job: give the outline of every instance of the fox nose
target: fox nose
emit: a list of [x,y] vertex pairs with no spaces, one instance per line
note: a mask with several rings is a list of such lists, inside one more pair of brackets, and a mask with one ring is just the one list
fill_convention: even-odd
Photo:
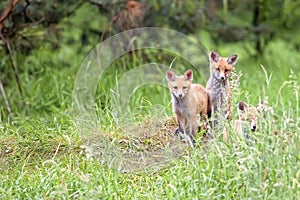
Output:
[[223,76],[220,77],[222,81],[223,80],[226,78]]
[[182,97],[182,94],[177,95],[180,97]]
[[256,129],[256,125],[253,125],[251,129],[253,131],[257,130]]

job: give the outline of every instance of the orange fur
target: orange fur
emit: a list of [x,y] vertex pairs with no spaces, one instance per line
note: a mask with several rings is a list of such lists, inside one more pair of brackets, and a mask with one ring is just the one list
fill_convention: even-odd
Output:
[[178,123],[178,127],[177,131],[184,133],[191,137],[193,142],[196,135],[197,119],[198,113],[201,117],[201,121],[205,119],[209,111],[210,105],[209,95],[206,89],[202,85],[198,84],[192,84],[193,74],[192,70],[187,71],[182,75],[177,76],[173,71],[169,70],[166,73],[166,77],[168,84],[172,99],[173,112],[176,114],[176,118]]
[[251,131],[253,132],[257,130],[258,129],[258,125],[257,123],[260,117],[260,113],[258,108],[256,107],[247,105],[245,102],[241,101],[238,105],[238,109],[239,119],[233,121],[233,127],[237,132],[239,134],[247,139],[249,138],[249,137],[248,133]]
[[259,111],[257,107],[247,105],[246,103],[241,101],[238,106],[239,120],[240,120],[245,123],[247,123],[247,125],[246,125],[251,131],[255,131],[257,128],[257,124],[259,116],[260,116]]
[[206,89],[209,91],[212,108],[213,113],[217,113],[223,115],[227,118],[232,119],[232,111],[230,101],[230,87],[228,82],[228,78],[234,66],[237,61],[238,56],[234,55],[227,57],[220,57],[216,51],[211,51],[209,55],[210,67],[210,77],[207,83]]

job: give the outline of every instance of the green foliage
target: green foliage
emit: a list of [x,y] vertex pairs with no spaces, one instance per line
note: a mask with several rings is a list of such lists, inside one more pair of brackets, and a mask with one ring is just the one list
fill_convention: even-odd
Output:
[[224,143],[221,137],[214,141],[208,142],[201,146],[194,148],[190,154],[176,160],[170,165],[155,173],[124,174],[101,165],[99,160],[89,160],[80,147],[81,143],[74,130],[67,121],[61,121],[54,119],[52,123],[47,123],[46,126],[41,122],[32,119],[28,119],[22,123],[6,124],[1,127],[5,131],[1,138],[1,167],[1,177],[0,194],[2,198],[87,198],[91,199],[106,198],[145,198],[154,199],[207,198],[244,199],[248,198],[287,199],[297,198],[299,194],[299,169],[300,159],[298,155],[298,145],[300,138],[299,134],[295,132],[285,135],[274,136],[272,131],[266,129],[273,123],[264,120],[260,122],[261,127],[259,131],[250,135],[251,144],[247,145],[242,137],[231,135],[229,143]]
[[[252,145],[247,145],[243,139],[234,135],[232,130],[230,140],[226,143],[220,138],[213,142],[194,148],[189,156],[183,157],[155,173],[142,172],[138,174],[125,174],[106,167],[98,159],[90,160],[81,147],[82,142],[70,118],[71,92],[78,64],[82,58],[74,59],[75,49],[67,45],[56,54],[46,49],[35,52],[36,56],[32,55],[25,60],[26,71],[21,74],[27,99],[26,104],[27,113],[20,114],[12,121],[5,122],[2,117],[0,142],[1,164],[1,198],[87,198],[91,199],[106,198],[147,198],[152,199],[177,198],[220,198],[231,199],[264,198],[270,199],[285,198],[293,199],[299,196],[299,171],[300,159],[298,155],[298,144],[300,140],[297,118],[299,119],[299,103],[295,104],[299,86],[298,80],[299,74],[295,65],[298,59],[296,51],[290,46],[281,41],[273,41],[265,53],[266,57],[259,60],[247,57],[248,52],[243,47],[248,44],[235,44],[228,48],[220,47],[220,54],[229,54],[234,51],[238,52],[240,58],[236,67],[236,71],[242,70],[243,74],[240,78],[240,85],[237,95],[233,97],[233,103],[243,99],[255,105],[261,99],[268,97],[270,106],[274,109],[275,117],[261,119],[259,131],[250,135]],[[146,85],[135,92],[131,100],[132,108],[142,107],[146,110],[154,104],[159,103],[166,107],[171,115],[169,91],[163,86]],[[99,88],[99,98],[104,100],[110,95],[105,95],[127,69],[124,65],[132,67],[143,63],[139,57],[124,56],[108,69],[103,80],[107,87]],[[109,129],[112,119],[105,116],[109,109],[102,104],[100,117],[105,128]],[[11,101],[17,102],[18,96],[13,93],[13,89],[8,88],[7,92]],[[274,130],[279,131],[279,135],[274,135]],[[64,55],[66,60],[57,59]],[[186,69],[177,68],[180,72]],[[16,102],[14,109],[18,107]],[[263,68],[258,64],[263,64]]]
[[[299,36],[296,21],[299,5],[296,1],[258,1],[262,13],[260,17],[261,23],[258,27],[253,27],[251,21],[253,1],[244,4],[239,1],[223,1],[222,5],[218,4],[217,11],[214,16],[208,16],[208,1],[151,1],[151,7],[155,12],[155,24],[166,27],[174,27],[199,41],[207,50],[215,49],[222,55],[238,54],[239,58],[233,78],[237,78],[239,71],[243,72],[233,90],[232,102],[234,109],[234,118],[237,118],[236,106],[240,99],[256,106],[262,99],[275,113],[266,113],[260,121],[258,131],[250,134],[249,145],[228,124],[230,136],[228,142],[224,142],[221,136],[217,136],[215,141],[210,141],[193,148],[190,152],[155,172],[125,173],[109,168],[96,158],[90,158],[84,150],[82,138],[74,124],[71,107],[72,103],[72,92],[76,74],[85,55],[96,45],[112,14],[100,13],[92,4],[84,4],[71,15],[63,15],[56,27],[59,31],[59,37],[47,38],[57,42],[58,46],[38,40],[46,33],[40,25],[30,29],[22,29],[20,33],[36,42],[43,44],[27,53],[15,51],[15,59],[19,67],[19,74],[24,92],[23,97],[18,94],[8,53],[1,48],[1,77],[13,114],[13,118],[9,118],[2,96],[0,98],[0,199],[165,199],[295,199],[300,196],[299,117]],[[97,115],[102,127],[110,135],[121,133],[111,115],[111,90],[118,86],[119,79],[127,72],[141,65],[155,61],[168,66],[174,61],[173,69],[180,72],[193,67],[189,62],[172,53],[147,49],[143,51],[136,51],[118,58],[104,73],[99,83],[96,94]],[[170,95],[166,85],[146,84],[136,90],[130,99],[130,106],[138,123],[147,123],[153,114],[151,108],[158,103],[171,117]],[[267,41],[261,53],[257,53],[255,42],[255,32],[247,32],[256,28],[261,32],[260,37]],[[235,33],[243,39],[233,43],[219,34],[236,26]],[[195,74],[194,81],[204,85],[209,74]],[[61,5],[54,2],[55,8],[74,9],[67,6],[68,0]],[[44,2],[47,9],[51,9],[50,2]],[[273,13],[279,13],[280,18],[275,18]],[[20,50],[15,45],[14,50]],[[160,116],[162,121],[166,116]],[[35,13],[39,16],[42,11]]]

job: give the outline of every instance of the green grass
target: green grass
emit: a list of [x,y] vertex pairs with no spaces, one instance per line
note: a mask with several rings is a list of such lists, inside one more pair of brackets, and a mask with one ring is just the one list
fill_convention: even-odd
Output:
[[0,186],[2,199],[8,199],[12,198],[23,199],[42,198],[51,199],[66,198],[93,199],[104,198],[113,199],[117,198],[124,199],[136,198],[157,199],[174,198],[178,199],[185,198],[192,199],[196,197],[202,198],[249,199],[263,198],[270,199],[292,199],[299,196],[299,166],[300,158],[298,152],[299,135],[293,135],[286,140],[282,134],[277,137],[264,130],[255,134],[257,141],[251,146],[246,145],[242,140],[236,148],[237,138],[233,137],[227,144],[220,139],[204,148],[199,147],[194,149],[190,155],[177,160],[154,173],[141,172],[137,173],[123,173],[106,167],[100,164],[101,161],[88,159],[80,147],[81,143],[73,128],[65,127],[56,127],[55,124],[45,126],[27,119],[18,129],[13,129],[11,123],[4,126],[5,134],[1,136],[1,181]]
[[[82,56],[74,59],[75,52],[67,48],[54,53],[42,49],[36,52],[23,63],[27,70],[20,74],[26,96],[24,102],[20,101],[21,97],[17,93],[14,84],[5,88],[14,112],[14,119],[8,119],[5,108],[1,108],[0,139],[0,199],[198,199],[295,199],[300,196],[300,166],[299,145],[300,141],[299,118],[299,102],[297,97],[299,90],[299,65],[297,67],[298,53],[289,46],[279,41],[274,41],[268,48],[264,57],[256,59],[247,56],[247,52],[244,47],[250,44],[233,44],[229,47],[220,47],[221,54],[237,53],[241,56],[237,64],[237,71],[242,70],[243,74],[240,79],[240,87],[236,88],[233,104],[243,100],[255,105],[262,99],[268,98],[268,105],[274,109],[274,115],[268,111],[259,123],[259,131],[250,134],[251,144],[247,145],[244,140],[235,135],[231,128],[229,142],[224,142],[221,136],[216,138],[216,141],[197,146],[181,157],[155,171],[140,171],[136,173],[124,173],[106,166],[96,157],[89,157],[83,147],[84,144],[79,133],[74,124],[71,105],[73,84]],[[117,79],[129,69],[135,68],[129,64],[134,61],[125,58],[106,72],[103,87],[97,89],[98,116],[101,117],[102,128],[106,131],[119,132],[111,116],[107,98]],[[131,106],[140,112],[139,123],[143,123],[143,119],[149,120],[149,110],[152,105],[160,103],[168,115],[172,115],[168,89],[155,85],[144,85],[131,98]],[[143,62],[135,57],[135,66]],[[185,69],[179,67],[181,62],[177,61],[178,71]],[[201,78],[194,79],[205,85]],[[66,60],[60,60],[62,55],[67,56]],[[170,58],[163,60],[169,65]],[[259,65],[264,65],[266,72]],[[268,83],[267,77],[272,77]]]

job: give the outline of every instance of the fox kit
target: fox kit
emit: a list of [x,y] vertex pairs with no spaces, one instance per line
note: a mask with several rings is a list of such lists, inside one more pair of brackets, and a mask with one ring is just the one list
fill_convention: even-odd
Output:
[[211,51],[209,55],[210,67],[210,77],[207,83],[206,89],[209,91],[212,108],[212,112],[219,114],[225,118],[232,119],[232,112],[230,104],[230,88],[228,82],[228,78],[233,68],[237,61],[238,57],[237,55],[233,55],[228,57],[220,57],[216,51]]
[[253,132],[257,130],[257,126],[258,118],[260,117],[260,113],[257,107],[252,106],[248,106],[245,102],[241,101],[238,105],[238,109],[239,119],[234,121],[233,123],[235,123],[233,125],[237,132],[242,135],[247,139],[249,138],[248,134],[250,129]]
[[178,129],[176,129],[177,134],[179,130],[179,132],[187,134],[193,142],[196,135],[197,115],[200,114],[202,120],[204,120],[209,111],[210,105],[209,95],[206,89],[202,85],[198,84],[192,84],[193,74],[192,70],[188,70],[182,75],[177,76],[173,71],[169,70],[166,73],[166,77],[171,95],[172,101],[173,111],[176,115],[178,125]]

